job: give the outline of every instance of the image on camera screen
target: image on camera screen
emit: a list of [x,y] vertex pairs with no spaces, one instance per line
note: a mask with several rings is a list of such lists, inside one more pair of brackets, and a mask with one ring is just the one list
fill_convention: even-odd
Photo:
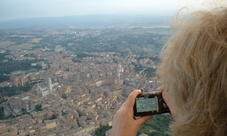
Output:
[[136,98],[136,108],[138,113],[145,112],[158,112],[159,109],[158,104],[158,99],[157,97],[147,98],[143,97],[140,97]]

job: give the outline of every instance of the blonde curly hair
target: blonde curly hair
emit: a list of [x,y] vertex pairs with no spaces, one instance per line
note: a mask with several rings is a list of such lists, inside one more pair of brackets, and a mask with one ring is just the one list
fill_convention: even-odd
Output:
[[171,125],[173,135],[178,136],[223,136],[227,134],[227,8],[221,7],[208,11],[204,10],[191,13],[173,23],[173,34],[165,46],[161,54],[161,64],[158,70],[158,74],[167,91],[169,92],[170,97],[175,105],[180,109],[180,117],[175,120]]

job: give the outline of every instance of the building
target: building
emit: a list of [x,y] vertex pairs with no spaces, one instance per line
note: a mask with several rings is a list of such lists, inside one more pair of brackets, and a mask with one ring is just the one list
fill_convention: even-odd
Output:
[[115,81],[116,84],[119,85],[123,85],[123,80],[121,79],[121,75],[124,71],[124,70],[121,65],[120,63],[117,68],[117,79]]
[[61,86],[56,82],[57,83],[52,84],[52,79],[50,78],[48,78],[48,84],[44,87],[40,87],[38,82],[37,84],[37,95],[43,97],[47,95],[51,94],[59,90],[61,90]]

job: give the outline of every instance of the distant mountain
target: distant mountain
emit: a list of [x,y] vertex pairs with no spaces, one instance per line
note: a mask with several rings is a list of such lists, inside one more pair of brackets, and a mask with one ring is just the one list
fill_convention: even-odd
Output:
[[168,26],[170,21],[171,16],[157,16],[139,15],[135,16],[111,15],[88,15],[86,16],[77,16],[59,17],[55,17],[35,18],[19,19],[0,22],[0,29],[7,29],[18,28],[31,27],[48,26],[46,27],[53,26],[53,27],[60,26],[72,26],[80,28],[98,28],[119,27],[131,27],[136,26],[145,27],[164,26]]

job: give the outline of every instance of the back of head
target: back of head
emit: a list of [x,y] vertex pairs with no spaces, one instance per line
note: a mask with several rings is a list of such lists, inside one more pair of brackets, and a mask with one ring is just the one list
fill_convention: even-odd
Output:
[[158,73],[162,82],[169,93],[175,104],[180,110],[180,116],[171,126],[174,135],[185,136],[199,135],[204,136],[224,136],[227,132],[227,8],[222,7],[209,11],[202,11],[194,12],[178,20],[178,23],[173,24],[174,34],[167,43],[161,55],[161,60],[162,62],[158,70]]

